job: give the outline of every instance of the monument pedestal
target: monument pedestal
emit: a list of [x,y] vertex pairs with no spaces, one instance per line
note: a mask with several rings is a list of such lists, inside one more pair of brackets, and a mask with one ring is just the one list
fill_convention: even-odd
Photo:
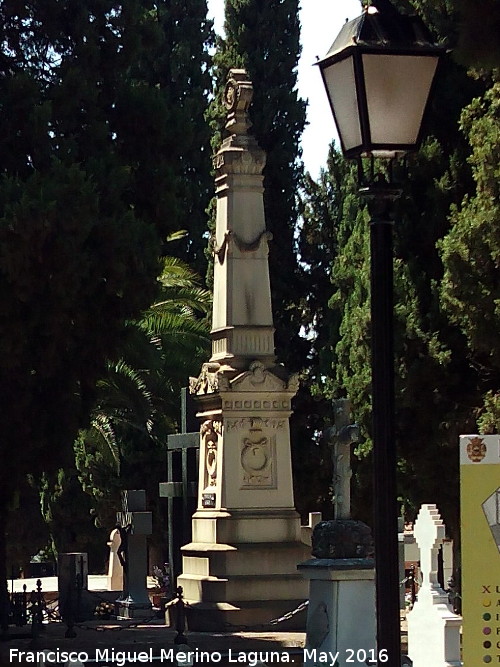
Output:
[[[279,377],[257,360],[244,372],[216,371],[212,373],[206,368],[193,385],[200,408],[199,415],[206,420],[201,427],[199,493],[198,508],[192,519],[192,542],[182,547],[183,573],[177,580],[188,603],[188,624],[191,630],[222,630],[226,624],[241,626],[259,625],[292,610],[306,599],[307,584],[297,572],[296,565],[307,557],[308,549],[301,541],[300,517],[294,509],[289,434],[289,420],[292,398],[296,390],[296,378]],[[283,629],[300,629],[305,620],[303,615],[297,617]]]
[[[229,625],[248,626],[263,624],[296,608],[307,597],[307,584],[296,572],[297,563],[303,559],[308,547],[300,542],[300,518],[294,510],[242,510],[229,512],[197,512],[193,517],[193,538],[197,541],[182,547],[184,571],[178,581],[189,604],[187,608],[188,627],[192,630],[220,630]],[[298,615],[285,624],[280,623],[280,630],[302,630],[305,623],[304,615]]]
[[364,651],[367,659],[373,658],[376,648],[376,623],[374,569],[374,560],[370,558],[344,558],[334,559],[312,558],[297,567],[305,579],[309,580],[309,604],[307,618],[305,665],[309,667],[321,667],[325,664],[320,659],[320,652],[339,652],[339,665],[343,666],[353,650],[355,660],[359,651]]

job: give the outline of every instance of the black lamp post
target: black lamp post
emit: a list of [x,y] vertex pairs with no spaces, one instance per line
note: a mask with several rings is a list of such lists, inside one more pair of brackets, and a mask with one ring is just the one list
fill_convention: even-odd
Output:
[[417,16],[400,14],[389,0],[372,0],[361,16],[344,25],[325,58],[318,62],[339,134],[344,155],[348,158],[372,158],[371,178],[361,184],[360,193],[367,199],[371,220],[372,409],[373,417],[374,527],[376,566],[377,633],[378,651],[384,650],[384,659],[379,662],[387,667],[399,667],[401,663],[400,629],[396,465],[397,461],[394,428],[393,284],[393,263],[391,207],[402,191],[385,177],[373,174],[373,158],[393,159],[417,148],[421,137],[421,129],[439,59],[444,50],[434,42],[422,21]]

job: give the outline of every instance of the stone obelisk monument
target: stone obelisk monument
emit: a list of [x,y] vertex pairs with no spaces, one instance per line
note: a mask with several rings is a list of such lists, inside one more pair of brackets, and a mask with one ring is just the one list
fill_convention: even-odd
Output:
[[225,91],[225,104],[228,111],[226,130],[228,134],[215,158],[217,206],[211,360],[203,366],[200,377],[191,379],[190,389],[197,399],[201,423],[198,508],[192,519],[193,542],[183,547],[183,573],[178,579],[188,603],[189,626],[195,630],[223,629],[225,623],[244,625],[263,623],[293,608],[307,596],[307,585],[296,571],[297,564],[305,557],[305,548],[300,539],[300,519],[294,508],[290,450],[289,421],[292,399],[298,388],[297,379],[275,363],[273,326],[268,263],[268,233],[265,225],[262,184],[265,155],[249,132],[250,123],[247,114],[253,90],[245,71],[232,69]]

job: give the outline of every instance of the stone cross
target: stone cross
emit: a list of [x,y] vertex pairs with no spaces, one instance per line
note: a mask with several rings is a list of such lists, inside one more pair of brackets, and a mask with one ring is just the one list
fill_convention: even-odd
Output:
[[414,535],[420,551],[420,564],[422,579],[421,591],[426,592],[430,591],[440,594],[444,594],[438,581],[438,555],[439,549],[445,537],[445,527],[436,505],[432,504],[424,504],[421,507],[414,525]]
[[147,589],[147,548],[146,537],[152,533],[152,513],[146,510],[146,490],[128,490],[122,492],[122,512],[117,512],[117,526],[121,539],[121,544],[117,554],[123,566],[124,580],[124,588],[120,606],[127,609],[119,612],[121,617],[129,618],[135,616],[131,611],[135,609],[147,609],[151,607]]
[[[181,432],[167,436],[167,476],[168,482],[159,482],[159,497],[167,499],[168,543],[168,556],[171,575],[174,582],[181,569],[181,558],[180,547],[191,541],[191,517],[194,510],[197,494],[196,483],[189,478],[190,462],[196,456],[200,446],[200,433],[198,421],[196,417],[196,406],[186,387],[181,389]],[[178,462],[180,461],[180,480],[178,473]]]
[[326,436],[329,442],[333,447],[333,465],[334,519],[351,519],[350,493],[351,495],[350,484],[352,473],[350,461],[351,451],[351,445],[359,440],[359,429],[357,425],[350,423],[350,401],[346,399],[339,399],[333,402],[335,418],[335,425],[326,431]]

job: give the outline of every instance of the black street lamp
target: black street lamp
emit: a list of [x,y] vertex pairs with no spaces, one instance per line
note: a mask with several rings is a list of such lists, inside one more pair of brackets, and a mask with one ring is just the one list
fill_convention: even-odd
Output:
[[402,191],[382,175],[373,176],[373,158],[394,159],[416,149],[420,143],[422,125],[436,71],[443,49],[435,43],[421,19],[413,15],[399,13],[389,0],[372,0],[361,16],[345,24],[325,57],[318,62],[340,138],[343,153],[348,158],[357,158],[361,167],[363,156],[372,158],[371,178],[362,184],[360,192],[367,200],[370,214],[371,256],[372,386],[374,503],[374,532],[376,567],[377,632],[378,651],[385,650],[388,660],[379,662],[387,667],[399,667],[401,663],[398,550],[398,515],[396,473],[397,462],[394,423],[393,284],[393,263],[391,207]]

